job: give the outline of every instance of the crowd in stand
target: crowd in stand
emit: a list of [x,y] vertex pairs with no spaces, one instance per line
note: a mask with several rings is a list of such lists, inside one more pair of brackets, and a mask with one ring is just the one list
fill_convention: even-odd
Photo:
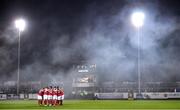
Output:
[[39,90],[38,95],[38,104],[41,105],[48,106],[52,106],[63,105],[64,96],[64,92],[62,88],[56,87],[55,87],[49,86],[51,87],[46,87]]

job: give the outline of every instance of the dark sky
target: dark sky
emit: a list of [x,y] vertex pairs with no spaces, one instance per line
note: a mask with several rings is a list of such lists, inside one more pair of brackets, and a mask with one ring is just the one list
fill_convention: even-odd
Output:
[[[17,35],[16,31],[13,27],[13,23],[15,19],[20,17],[26,19],[27,23],[27,29],[22,33],[21,42],[21,69],[22,73],[26,74],[27,78],[38,78],[34,76],[40,76],[43,74],[62,74],[64,75],[69,74],[74,63],[80,63],[83,61],[90,63],[96,63],[100,65],[98,70],[99,74],[111,74],[116,75],[116,73],[121,75],[125,73],[130,73],[125,75],[126,79],[130,80],[134,79],[129,77],[137,77],[133,74],[136,70],[132,63],[136,61],[136,55],[131,54],[136,51],[136,47],[130,44],[130,39],[124,36],[131,36],[131,33],[126,32],[129,25],[121,19],[126,19],[134,7],[135,8],[140,7],[143,9],[149,10],[149,18],[152,17],[155,22],[160,23],[156,25],[160,31],[162,27],[163,32],[170,32],[165,34],[161,33],[157,33],[159,39],[152,39],[157,43],[155,48],[153,47],[150,53],[154,53],[154,60],[159,62],[152,62],[151,66],[147,66],[143,68],[144,75],[152,74],[156,74],[157,77],[152,76],[152,79],[158,79],[158,74],[164,80],[180,80],[180,75],[177,62],[180,61],[180,40],[179,36],[180,34],[179,30],[180,4],[179,0],[1,0],[0,4],[0,73],[4,79],[11,77],[14,77],[17,70]],[[116,62],[119,57],[117,51],[118,49],[122,49],[122,53],[127,57],[121,60],[123,63]],[[141,53],[146,63],[150,58],[145,55],[149,53],[148,49]],[[121,36],[122,40],[117,40],[118,36],[118,31]],[[167,66],[169,62],[177,68]],[[177,27],[173,27],[173,30],[169,29],[170,24]],[[115,70],[111,71],[114,65],[118,65]],[[121,69],[122,65],[128,67],[125,69]],[[154,31],[151,27],[151,31],[155,33],[158,31]],[[107,67],[110,67],[108,72],[106,71]],[[106,61],[102,60],[105,56]],[[103,36],[98,38],[97,35]],[[90,36],[94,36],[91,40]],[[162,40],[159,36],[163,36]],[[117,19],[119,15],[119,22]],[[145,29],[146,31],[150,28]]]

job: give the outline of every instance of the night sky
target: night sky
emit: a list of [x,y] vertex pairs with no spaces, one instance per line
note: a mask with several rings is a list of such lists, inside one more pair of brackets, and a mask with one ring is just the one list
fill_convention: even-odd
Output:
[[142,79],[145,81],[180,81],[180,19],[180,0],[0,0],[0,69],[1,81],[8,80],[12,80],[16,79],[17,69],[17,61],[18,33],[14,26],[14,20],[17,18],[24,18],[27,23],[26,30],[22,32],[21,39],[21,80],[33,79],[34,80],[39,80],[43,77],[69,77],[73,72],[72,68],[74,64],[97,64],[97,74],[102,75],[102,78],[107,80],[110,79],[132,81],[136,81],[137,77],[137,46],[135,38],[137,33],[134,31],[136,31],[130,22],[129,18],[134,9],[141,9],[145,11],[147,16],[146,17],[145,25],[142,29],[141,34],[143,36],[141,40],[142,45],[141,50],[141,59]]

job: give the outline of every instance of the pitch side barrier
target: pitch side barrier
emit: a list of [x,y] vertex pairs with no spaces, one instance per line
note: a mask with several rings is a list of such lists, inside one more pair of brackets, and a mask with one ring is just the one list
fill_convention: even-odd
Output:
[[[139,94],[135,93],[130,94],[128,93],[94,93],[94,99],[180,99],[180,92],[143,92],[142,94],[141,92],[141,97],[138,97]],[[19,97],[15,94],[0,94],[0,100],[15,99],[31,99],[29,100],[37,99],[37,94],[20,94]]]
[[[142,98],[145,99],[180,99],[180,92],[154,92],[150,93],[142,93]],[[134,95],[135,97],[133,98],[136,98],[137,94],[136,96],[136,92]]]
[[95,99],[128,99],[128,93],[95,93],[94,95]]
[[147,93],[149,92],[143,92],[145,93],[141,93],[141,97],[139,97],[139,94],[135,93],[131,94],[127,93],[95,93],[94,95],[95,99],[180,99],[180,92],[151,92]]
[[21,94],[18,96],[15,94],[0,94],[0,100],[6,100],[10,99],[8,100],[15,99],[37,99],[37,94]]

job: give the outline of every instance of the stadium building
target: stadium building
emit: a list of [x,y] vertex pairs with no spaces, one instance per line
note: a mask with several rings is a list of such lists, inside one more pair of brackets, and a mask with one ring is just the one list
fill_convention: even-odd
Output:
[[73,98],[91,98],[93,97],[95,92],[96,92],[97,87],[97,83],[96,68],[96,64],[88,64],[84,65],[74,65],[73,67],[75,72],[73,73],[75,73],[75,77],[73,79],[72,88],[73,86],[72,94]]
[[[99,78],[97,71],[98,66],[95,64],[90,64],[86,63],[84,64],[74,64],[72,65],[73,69],[73,72],[72,79],[68,80],[68,86],[64,84],[65,95],[66,93],[65,98],[76,99],[120,99],[137,98],[138,89],[138,85],[137,81],[128,81],[108,80],[100,81]],[[142,97],[140,98],[147,99],[180,99],[180,82],[173,82],[163,81],[159,82],[153,81],[155,82],[142,81],[141,84],[141,91]],[[18,99],[16,98],[25,99],[36,99],[36,94],[39,89],[45,86],[46,85],[43,85],[41,81],[34,81],[22,82],[21,80],[20,85],[19,96],[16,95],[17,86],[16,81],[1,81],[0,84],[0,99]],[[61,86],[61,80],[60,82],[55,84]]]

